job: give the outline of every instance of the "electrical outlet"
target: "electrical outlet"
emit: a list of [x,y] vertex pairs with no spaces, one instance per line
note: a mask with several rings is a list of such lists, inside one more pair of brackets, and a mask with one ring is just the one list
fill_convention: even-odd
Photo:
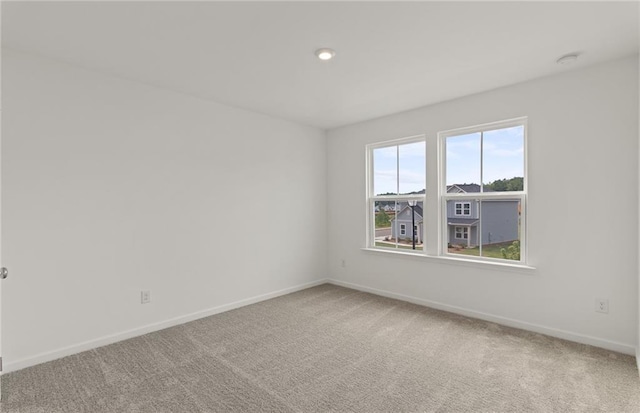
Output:
[[143,304],[150,303],[151,301],[151,291],[141,291],[141,303]]
[[609,303],[608,299],[596,299],[595,304],[595,311],[597,312],[604,313],[608,313],[609,311]]

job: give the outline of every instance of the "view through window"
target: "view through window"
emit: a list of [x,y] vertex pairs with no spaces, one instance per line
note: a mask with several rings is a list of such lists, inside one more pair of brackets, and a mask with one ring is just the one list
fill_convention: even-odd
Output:
[[[512,120],[438,133],[439,150],[427,154],[425,136],[415,137],[368,146],[368,247],[391,250],[412,250],[424,254],[437,252],[441,255],[486,261],[508,261],[525,262],[526,153],[526,118]],[[437,174],[438,187],[426,188],[427,173]],[[424,209],[428,197],[439,198],[440,208]],[[427,232],[425,222],[439,222],[439,231]]]
[[445,253],[449,254],[518,261],[523,261],[523,213],[525,198],[525,126],[522,120],[514,123],[493,125],[490,129],[479,128],[475,131],[465,130],[463,134],[449,133],[443,137],[445,146],[446,186],[442,188],[443,212],[442,218],[446,244]]
[[424,138],[416,138],[385,146],[373,148],[370,154],[372,165],[371,169],[372,175],[370,194],[370,220],[372,224],[371,233],[373,246],[381,248],[417,250],[422,250],[424,241],[424,225],[425,167],[426,158]]

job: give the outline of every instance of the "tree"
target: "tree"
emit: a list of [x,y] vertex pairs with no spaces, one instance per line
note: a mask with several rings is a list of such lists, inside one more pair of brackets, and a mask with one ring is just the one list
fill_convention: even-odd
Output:
[[390,225],[390,219],[387,213],[382,209],[376,215],[375,220],[375,224],[376,228],[382,228],[389,227]]
[[504,247],[500,250],[502,255],[504,259],[515,260],[519,261],[520,259],[520,241],[516,240],[509,246],[505,249]]
[[486,187],[498,192],[507,191],[523,191],[523,177],[514,177],[510,179],[502,179],[496,180],[486,185]]

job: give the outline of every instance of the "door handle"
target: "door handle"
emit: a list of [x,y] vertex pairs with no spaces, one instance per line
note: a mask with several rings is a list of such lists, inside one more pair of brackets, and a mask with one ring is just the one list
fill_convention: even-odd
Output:
[[6,279],[8,276],[8,269],[6,267],[2,267],[1,269],[0,267],[0,279]]

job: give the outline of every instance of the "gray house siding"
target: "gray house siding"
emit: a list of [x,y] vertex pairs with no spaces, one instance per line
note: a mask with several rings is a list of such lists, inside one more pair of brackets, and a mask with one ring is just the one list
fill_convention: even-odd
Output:
[[468,245],[472,247],[477,246],[477,227],[469,227],[469,241],[467,245],[467,239],[461,238],[463,239],[455,238],[455,231],[456,225],[448,225],[448,237],[450,245],[462,245],[466,247]]
[[[391,222],[392,234],[393,238],[411,240],[412,238],[412,210],[404,204],[403,208]],[[415,216],[415,224],[417,228],[416,242],[422,242],[423,236],[423,219],[420,212],[422,212],[421,203],[418,204],[420,205],[416,207]],[[405,224],[405,234],[401,234],[401,225]]]
[[[411,228],[411,219],[407,220],[397,220],[392,223],[392,236],[395,238],[411,240],[412,239]],[[415,225],[416,223],[417,231],[416,242],[421,242],[423,237],[423,223],[416,220]],[[402,223],[405,225],[405,233],[403,236],[400,232]]]
[[519,216],[518,205],[518,201],[504,200],[499,201],[483,201],[482,208],[482,241],[483,245],[513,241],[518,239]]
[[[482,202],[482,241],[483,245],[513,241],[518,239],[518,230],[519,220],[518,201],[512,200],[486,200]],[[451,200],[447,202],[448,236],[448,243],[454,245],[466,245],[473,247],[478,245],[478,235],[480,202],[475,200],[462,200]],[[462,227],[469,226],[468,235],[470,239],[456,238],[456,226]],[[469,204],[469,214],[465,216],[464,211],[464,204]],[[461,204],[462,208],[456,208],[456,204]],[[456,222],[468,220],[468,222],[462,223]],[[456,209],[463,214],[456,214]]]
[[[457,217],[462,218],[478,218],[478,201],[471,199],[463,199],[459,200],[451,200],[447,201],[447,218],[453,218]],[[470,215],[464,215],[465,209],[461,208],[462,215],[456,215],[456,204],[461,204],[464,208],[464,204],[469,204],[470,210]]]

